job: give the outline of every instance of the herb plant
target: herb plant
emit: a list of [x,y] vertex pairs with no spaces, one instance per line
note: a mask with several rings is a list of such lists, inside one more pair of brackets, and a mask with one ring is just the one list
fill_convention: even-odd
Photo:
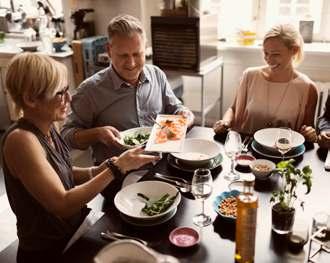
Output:
[[[303,167],[301,170],[293,165],[294,160],[292,159],[286,161],[282,161],[277,164],[277,170],[278,174],[282,177],[282,185],[281,189],[272,193],[271,202],[278,202],[282,210],[289,210],[293,208],[294,202],[298,199],[297,192],[297,187],[300,185],[305,185],[306,189],[306,195],[310,192],[312,185],[312,171],[309,165]],[[303,202],[301,202],[301,206],[303,207]]]

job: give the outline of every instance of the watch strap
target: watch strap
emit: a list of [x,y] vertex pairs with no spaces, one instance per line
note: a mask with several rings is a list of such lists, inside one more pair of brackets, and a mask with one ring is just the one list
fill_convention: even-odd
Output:
[[111,158],[109,158],[106,162],[106,164],[110,170],[115,180],[119,180],[123,178],[123,175],[118,167],[116,166]]

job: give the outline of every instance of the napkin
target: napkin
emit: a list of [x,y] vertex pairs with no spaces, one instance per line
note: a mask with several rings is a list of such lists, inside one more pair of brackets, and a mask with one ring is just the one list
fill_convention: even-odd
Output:
[[122,187],[123,188],[131,184],[138,182],[144,175],[148,173],[148,170],[136,170],[138,171],[134,171],[126,175],[126,176],[123,182]]
[[329,148],[325,162],[325,168],[326,170],[330,170],[330,152],[329,154],[330,150]]

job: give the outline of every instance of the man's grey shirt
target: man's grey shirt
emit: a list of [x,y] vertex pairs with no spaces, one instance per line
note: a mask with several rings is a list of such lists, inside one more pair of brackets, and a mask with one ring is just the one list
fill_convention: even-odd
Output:
[[330,94],[328,94],[327,100],[325,104],[325,107],[323,115],[319,118],[317,127],[319,132],[325,131],[326,132],[330,132]]
[[[67,143],[73,148],[77,148],[72,138],[73,134],[79,129],[86,129],[105,126],[112,126],[116,128],[120,131],[135,127],[144,126],[153,126],[152,118],[156,118],[157,114],[175,114],[176,112],[185,108],[174,94],[167,80],[165,73],[155,66],[151,65],[145,65],[139,79],[139,84],[135,87],[121,79],[111,66],[99,72],[82,82],[76,93],[72,98],[71,107],[72,111],[69,115],[62,129],[62,135]],[[112,156],[120,154],[122,150],[118,149],[114,146],[108,147],[101,143],[92,144],[94,161],[98,163]]]

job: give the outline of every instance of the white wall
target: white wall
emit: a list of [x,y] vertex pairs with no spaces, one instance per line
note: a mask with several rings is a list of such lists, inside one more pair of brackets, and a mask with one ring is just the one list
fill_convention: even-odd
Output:
[[63,4],[64,14],[67,31],[67,37],[72,40],[73,36],[73,32],[74,26],[70,18],[72,11],[83,8],[94,8],[94,13],[93,18],[95,22],[96,35],[107,35],[106,29],[108,23],[111,19],[117,15],[122,14],[129,14],[139,18],[142,22],[146,31],[149,45],[151,45],[150,26],[150,16],[160,14],[160,8],[161,0],[89,0],[69,1],[63,0]]

